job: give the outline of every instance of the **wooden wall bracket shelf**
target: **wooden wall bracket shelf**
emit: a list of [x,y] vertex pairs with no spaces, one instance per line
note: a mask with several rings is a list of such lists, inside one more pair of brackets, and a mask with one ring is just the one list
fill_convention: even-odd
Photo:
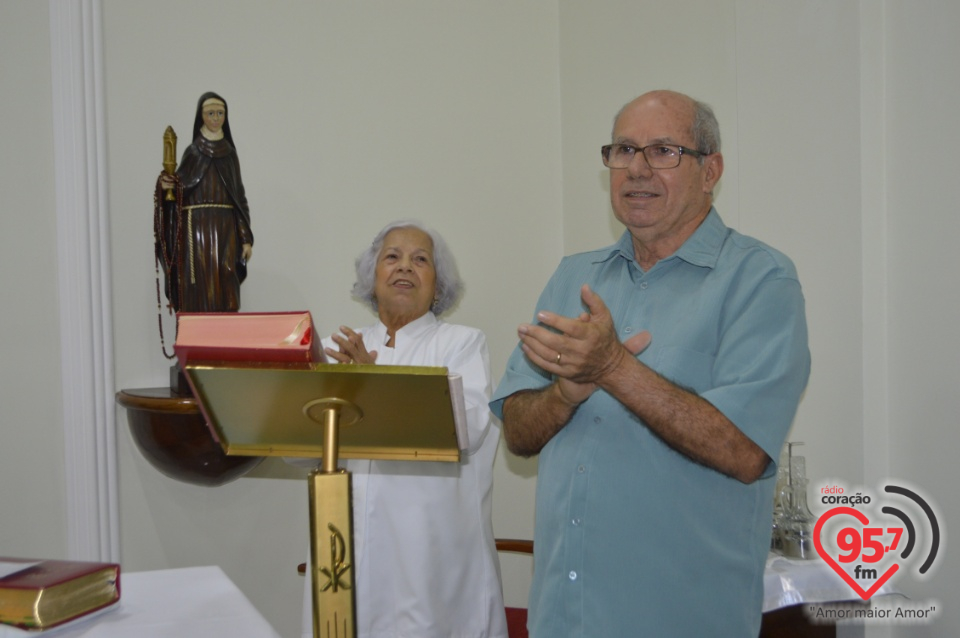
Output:
[[219,486],[243,476],[261,463],[264,457],[228,456],[214,439],[192,394],[176,393],[168,387],[119,390],[116,395],[117,402],[126,409],[130,430],[136,445],[148,462],[167,477],[201,486]]

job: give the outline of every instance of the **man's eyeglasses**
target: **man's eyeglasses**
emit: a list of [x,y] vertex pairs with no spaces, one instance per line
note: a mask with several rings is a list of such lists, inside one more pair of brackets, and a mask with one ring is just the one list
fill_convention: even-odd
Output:
[[678,167],[683,155],[689,155],[696,158],[702,157],[708,154],[684,146],[663,144],[654,144],[642,147],[625,144],[611,144],[600,147],[604,165],[610,168],[621,169],[629,167],[638,152],[642,153],[651,169],[668,169]]

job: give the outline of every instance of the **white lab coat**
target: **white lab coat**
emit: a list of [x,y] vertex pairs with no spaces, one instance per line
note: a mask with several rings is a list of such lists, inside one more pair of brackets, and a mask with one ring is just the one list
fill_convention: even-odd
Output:
[[[498,561],[492,527],[492,471],[500,430],[487,405],[492,388],[487,347],[483,333],[475,328],[445,323],[429,313],[398,330],[393,348],[386,347],[386,328],[381,322],[360,330],[367,350],[379,352],[376,364],[443,366],[462,376],[468,429],[467,450],[459,464],[441,462],[345,460],[345,466],[352,474],[355,576],[358,638],[506,638],[507,634]],[[311,585],[308,569],[304,599],[303,637],[312,638]],[[324,340],[324,346],[336,348],[332,340]]]

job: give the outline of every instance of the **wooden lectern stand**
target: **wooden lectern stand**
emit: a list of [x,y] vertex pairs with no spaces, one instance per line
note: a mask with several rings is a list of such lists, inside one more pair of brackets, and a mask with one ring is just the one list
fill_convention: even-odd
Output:
[[338,466],[338,457],[458,462],[465,433],[459,427],[463,398],[443,367],[322,364],[287,366],[281,364],[189,363],[185,370],[209,426],[227,455],[323,458],[321,465],[309,475],[310,541],[314,638],[352,638],[356,636],[350,474]]

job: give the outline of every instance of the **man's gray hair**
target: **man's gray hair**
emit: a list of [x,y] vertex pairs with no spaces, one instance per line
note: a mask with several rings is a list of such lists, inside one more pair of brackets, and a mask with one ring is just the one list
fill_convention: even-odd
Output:
[[721,148],[721,141],[719,124],[711,107],[703,102],[693,100],[695,110],[692,131],[694,142],[696,146],[695,150],[708,154],[719,152]]
[[376,236],[369,247],[360,254],[355,260],[356,280],[352,289],[352,297],[368,305],[377,313],[378,307],[375,295],[376,270],[377,260],[382,249],[387,235],[394,230],[406,228],[418,229],[430,236],[433,246],[433,262],[436,274],[436,285],[435,300],[430,309],[438,317],[456,305],[463,293],[463,286],[454,257],[443,237],[438,233],[415,220],[399,220],[386,225]]

